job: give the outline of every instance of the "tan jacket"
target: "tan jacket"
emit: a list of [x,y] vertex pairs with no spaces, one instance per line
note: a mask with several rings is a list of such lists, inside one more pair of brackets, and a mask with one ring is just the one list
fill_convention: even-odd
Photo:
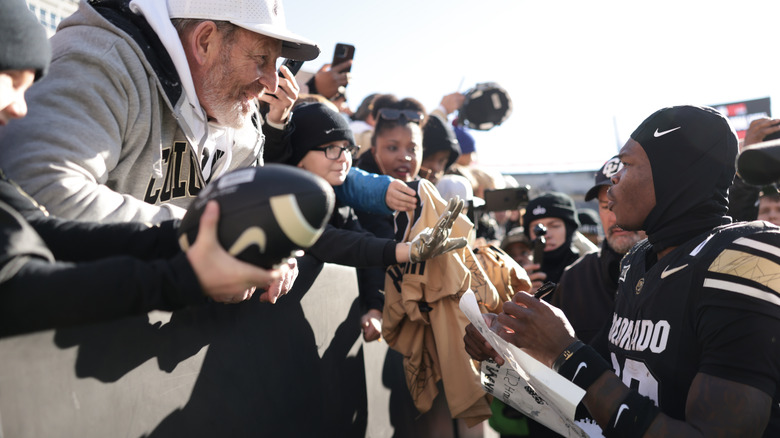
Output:
[[[418,410],[423,413],[428,411],[438,393],[436,382],[442,381],[448,405],[453,418],[463,418],[470,427],[490,417],[489,399],[480,384],[479,370],[466,353],[463,338],[469,321],[459,308],[459,301],[462,294],[471,287],[482,302],[494,304],[499,302],[499,295],[469,248],[462,248],[420,263],[397,265],[389,268],[386,276],[385,289],[386,298],[383,317],[383,336],[391,347],[404,355],[404,364],[408,387]],[[447,205],[430,182],[422,180],[417,188],[422,206],[420,218],[414,218],[412,213],[408,213],[411,226],[404,234],[404,241],[409,241],[427,227],[433,227]],[[467,237],[474,227],[464,215],[460,215],[453,227],[451,237]]]
[[502,313],[503,302],[509,301],[519,291],[529,292],[531,288],[531,282],[527,273],[514,259],[505,252],[497,247],[490,245],[484,245],[473,250],[475,256],[490,281],[497,291],[498,297],[498,302],[483,302],[479,300],[484,298],[477,296],[481,312]]

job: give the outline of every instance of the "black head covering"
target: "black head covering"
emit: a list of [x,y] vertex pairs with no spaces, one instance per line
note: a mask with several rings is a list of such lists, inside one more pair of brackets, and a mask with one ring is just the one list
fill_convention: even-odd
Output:
[[445,151],[449,152],[446,168],[448,168],[456,161],[460,154],[460,147],[454,130],[452,126],[440,117],[433,114],[431,114],[422,129],[423,135],[423,160],[432,155],[440,151]]
[[564,193],[556,192],[548,192],[534,198],[528,203],[523,219],[524,232],[530,237],[531,223],[535,220],[550,217],[554,217],[563,220],[566,230],[566,237],[564,242],[557,248],[551,251],[545,251],[543,260],[541,264],[541,271],[547,274],[547,281],[558,282],[566,267],[578,258],[578,254],[572,250],[572,236],[580,225],[576,207],[573,199]]
[[44,76],[48,69],[51,56],[51,49],[45,30],[28,7],[24,0],[0,0],[0,71],[9,70],[22,70],[31,69],[36,72],[36,81]]
[[580,225],[575,204],[571,197],[563,193],[557,192],[549,192],[540,195],[530,201],[527,206],[523,219],[524,233],[530,237],[530,224],[534,221],[541,218],[552,217],[559,218],[563,220],[567,228],[567,234],[573,233]]
[[348,123],[344,117],[324,104],[318,102],[305,104],[298,107],[293,111],[290,121],[291,126],[290,141],[292,152],[288,164],[297,165],[309,151],[324,144],[335,141],[346,140],[351,144],[355,144],[354,137]]
[[656,204],[645,220],[643,227],[656,254],[666,248],[679,245],[701,233],[732,220],[728,216],[728,190],[734,178],[738,142],[736,134],[724,116],[712,108],[692,106],[675,106],[661,109],[651,115],[631,134],[631,138],[639,143],[647,154],[651,167],[655,192]]

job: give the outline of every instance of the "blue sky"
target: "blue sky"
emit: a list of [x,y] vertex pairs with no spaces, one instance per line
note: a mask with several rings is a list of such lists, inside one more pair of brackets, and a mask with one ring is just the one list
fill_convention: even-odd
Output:
[[437,106],[442,95],[455,91],[463,91],[481,82],[497,82],[509,92],[515,106],[512,115],[503,125],[475,135],[480,165],[507,173],[596,170],[625,142],[634,128],[648,115],[662,106],[690,103],[708,105],[767,97],[772,98],[772,113],[780,117],[780,3],[772,1],[599,1],[409,0],[288,0],[284,2],[288,28],[317,42],[323,50],[319,58],[304,65],[311,72],[330,60],[337,41],[356,45],[353,78],[347,93],[354,109],[367,94],[381,92],[418,98],[429,110]]

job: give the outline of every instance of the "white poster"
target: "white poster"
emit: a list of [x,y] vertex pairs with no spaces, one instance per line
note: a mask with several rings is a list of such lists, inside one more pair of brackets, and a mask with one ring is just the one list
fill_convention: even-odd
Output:
[[[488,328],[480,312],[475,296],[472,291],[466,291],[460,301],[460,308],[478,330],[505,361],[504,365],[500,366],[491,360],[483,361],[481,366],[482,387],[495,397],[538,422],[566,437],[597,437],[601,435],[597,425],[575,423],[575,410],[586,392],[518,348],[502,339]],[[586,426],[591,435],[585,432],[580,426]]]

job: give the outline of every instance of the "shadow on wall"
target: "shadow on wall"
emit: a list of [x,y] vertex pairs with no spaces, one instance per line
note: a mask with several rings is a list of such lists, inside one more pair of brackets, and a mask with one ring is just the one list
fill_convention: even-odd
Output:
[[[339,431],[341,436],[364,436],[367,422],[365,377],[360,337],[358,299],[353,269],[331,266],[325,268],[330,275],[317,277],[324,266],[311,257],[299,260],[300,274],[292,291],[275,305],[264,304],[255,299],[236,305],[211,304],[172,313],[168,322],[153,322],[145,315],[92,326],[32,334],[0,341],[0,401],[1,431],[10,436],[193,436],[323,436],[323,431]],[[306,299],[312,303],[307,316],[303,303]],[[328,336],[315,336],[315,330]],[[52,335],[56,348],[50,345]]]
[[236,305],[212,304],[171,313],[157,312],[96,325],[0,339],[0,437],[34,437],[49,436],[83,438],[115,436],[140,437],[259,437],[327,437],[456,436],[442,392],[431,412],[421,416],[412,405],[403,373],[403,358],[383,343],[364,345],[359,325],[361,313],[354,268],[322,264],[309,256],[299,259],[300,274],[292,291],[275,305],[264,304],[255,299]]

